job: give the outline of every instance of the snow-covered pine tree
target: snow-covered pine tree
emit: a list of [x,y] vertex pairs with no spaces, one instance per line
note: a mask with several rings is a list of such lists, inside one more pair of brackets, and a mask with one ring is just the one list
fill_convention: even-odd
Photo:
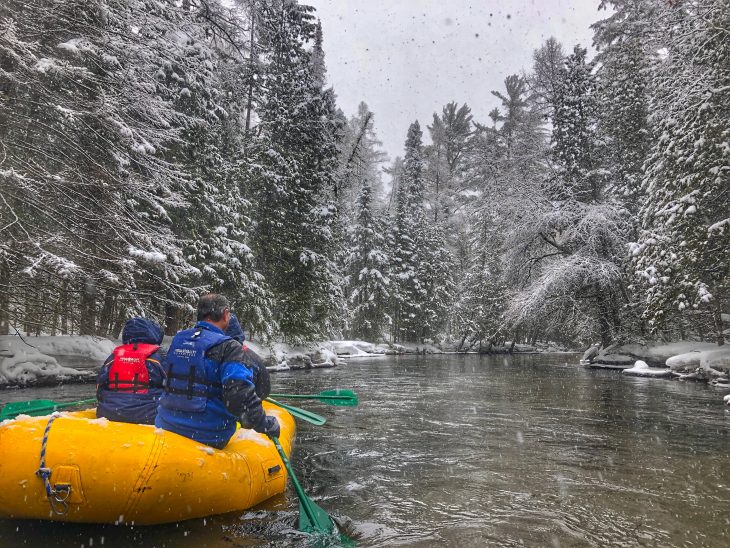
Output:
[[[159,76],[169,82],[172,94],[170,98],[190,122],[173,152],[178,161],[183,164],[190,179],[183,192],[187,206],[174,212],[174,226],[176,233],[185,243],[185,256],[202,273],[199,282],[208,290],[226,294],[232,302],[240,321],[250,333],[265,339],[271,337],[277,329],[271,313],[272,296],[262,275],[255,270],[249,239],[251,202],[243,196],[240,165],[246,139],[245,118],[247,111],[247,73],[251,63],[243,54],[250,38],[240,28],[240,14],[215,4],[202,5],[194,26],[185,30],[183,65],[174,65],[168,61],[161,66]],[[167,332],[175,332],[178,314],[167,308]]]
[[650,75],[649,52],[654,41],[651,36],[650,29],[654,4],[645,0],[604,0],[599,7],[605,9],[612,8],[612,15],[594,24],[594,43],[598,51],[596,58],[598,65],[597,102],[600,106],[597,113],[600,153],[604,167],[611,172],[607,191],[619,197],[632,214],[637,214],[640,203],[639,197],[642,175],[642,166],[647,156],[651,142],[651,130],[648,123],[648,105],[647,82]]
[[443,107],[441,115],[434,113],[432,125],[427,127],[433,144],[425,148],[426,174],[428,185],[428,197],[431,208],[431,215],[435,221],[449,221],[454,210],[458,208],[458,193],[465,166],[465,160],[469,150],[470,139],[473,129],[471,109],[466,103],[460,106],[455,102],[451,102]]
[[[179,189],[184,178],[179,168],[165,159],[163,153],[180,135],[181,115],[162,96],[154,80],[153,60],[166,57],[168,46],[160,36],[163,29],[175,29],[179,14],[173,6],[153,10],[144,2],[113,3],[61,2],[49,0],[30,4],[6,1],[0,9],[4,28],[12,29],[0,39],[1,56],[9,62],[3,65],[3,89],[9,100],[0,105],[4,144],[7,156],[0,186],[11,212],[24,212],[12,226],[21,237],[13,237],[16,279],[45,279],[45,287],[54,287],[58,306],[73,311],[68,295],[81,294],[81,333],[114,332],[113,318],[126,310],[146,310],[159,292],[183,300],[188,292],[181,280],[192,273],[170,229],[167,210],[181,204]],[[144,16],[149,32],[136,25]],[[149,278],[154,280],[155,292],[147,291]],[[101,317],[96,315],[102,300]],[[60,314],[51,315],[54,324]],[[42,36],[42,41],[28,38]]]
[[421,311],[416,323],[419,327],[418,340],[434,339],[443,332],[447,322],[449,309],[453,302],[455,265],[447,245],[442,222],[424,223],[418,233],[416,244],[419,258],[417,266],[416,275],[420,284],[422,299]]
[[349,286],[349,299],[351,311],[351,331],[354,336],[375,342],[382,338],[384,327],[389,324],[388,303],[390,282],[388,268],[387,242],[382,221],[373,209],[372,192],[369,184],[365,182],[361,187],[357,203],[357,218],[351,232],[352,244],[348,258]]
[[507,289],[502,269],[502,246],[505,232],[502,215],[494,208],[483,206],[472,211],[472,220],[468,234],[468,247],[470,252],[467,256],[463,276],[455,290],[455,298],[450,312],[453,332],[457,350],[468,351],[476,347],[480,350],[486,350],[495,345],[504,328],[504,312],[507,294]]
[[565,59],[565,56],[562,45],[556,38],[551,36],[542,46],[533,52],[533,70],[526,78],[528,87],[530,91],[530,100],[545,122],[551,120],[554,116],[555,97],[557,92],[557,87],[560,81]]
[[399,176],[395,199],[395,212],[393,221],[392,260],[391,267],[393,336],[396,341],[416,341],[421,333],[423,305],[427,297],[424,286],[418,276],[420,258],[418,244],[425,225],[424,198],[425,191],[422,134],[418,120],[410,125],[405,143],[405,153],[402,170]]
[[343,218],[354,219],[354,205],[358,199],[361,188],[367,182],[371,189],[371,197],[375,209],[380,209],[384,198],[382,174],[382,165],[387,159],[387,155],[382,149],[382,142],[378,139],[375,129],[375,115],[364,101],[358,105],[358,112],[348,120],[343,128],[343,136],[341,146],[340,169],[337,178],[339,185],[337,191],[338,211]]
[[676,2],[662,6],[654,28],[665,49],[657,62],[651,87],[650,118],[657,136],[647,161],[642,190],[646,199],[640,210],[642,231],[638,242],[632,246],[637,272],[647,291],[647,317],[652,329],[666,328],[669,321],[681,313],[697,317],[694,323],[700,332],[708,327],[714,331],[718,345],[724,342],[722,314],[727,313],[730,305],[730,128],[730,11],[725,0],[699,0],[695,2]]
[[334,321],[341,317],[344,300],[341,280],[332,259],[335,253],[332,227],[335,220],[336,209],[331,199],[338,156],[336,116],[333,91],[324,89],[312,62],[312,52],[306,47],[315,39],[316,27],[310,9],[291,0],[274,0],[259,5],[261,16],[258,45],[266,62],[262,69],[262,86],[267,92],[258,98],[256,135],[251,141],[243,167],[247,183],[247,193],[257,205],[251,214],[254,224],[252,239],[257,266],[271,287],[275,298],[275,316],[284,334],[295,339],[330,336],[338,328]]
[[594,63],[586,61],[587,50],[577,45],[571,54],[566,58],[564,70],[556,91],[553,124],[553,152],[556,160],[562,171],[562,175],[553,188],[554,198],[571,199],[587,203],[599,201],[604,186],[603,172],[599,169],[596,154],[596,124],[597,106],[595,93],[596,89],[596,78],[593,72]]

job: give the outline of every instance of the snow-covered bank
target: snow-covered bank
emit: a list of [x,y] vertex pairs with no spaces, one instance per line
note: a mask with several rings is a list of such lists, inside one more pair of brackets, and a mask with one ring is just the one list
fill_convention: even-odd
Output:
[[[61,336],[57,337],[29,337],[24,340],[16,336],[0,336],[0,386],[53,384],[61,382],[82,382],[96,378],[95,371],[88,369],[88,365],[95,363],[99,365],[115,346],[112,341],[90,337]],[[64,361],[77,361],[85,366],[82,370],[60,365],[59,360]]]
[[645,345],[639,344],[613,345],[601,350],[592,360],[592,364],[601,364],[630,367],[638,360],[644,361],[651,367],[666,367],[668,359],[681,354],[721,349],[716,344],[703,342],[687,341],[671,342],[673,343]]
[[345,364],[345,359],[339,358],[331,343],[325,342],[315,342],[299,345],[291,345],[281,342],[265,345],[255,341],[246,341],[245,344],[253,351],[260,356],[269,371],[279,371],[333,367]]
[[[680,341],[665,344],[647,345],[634,344],[619,346],[613,346],[600,351],[587,365],[594,368],[620,369],[625,375],[661,378],[676,378],[682,380],[693,380],[709,382],[721,389],[730,389],[730,347],[703,342],[689,341]],[[729,401],[726,395],[725,401]]]

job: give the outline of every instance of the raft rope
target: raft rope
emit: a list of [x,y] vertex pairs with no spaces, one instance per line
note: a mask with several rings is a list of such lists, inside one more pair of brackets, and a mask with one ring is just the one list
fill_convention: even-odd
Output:
[[45,429],[41,447],[40,460],[40,466],[36,473],[37,476],[43,480],[47,497],[52,510],[56,515],[65,515],[68,511],[69,507],[67,502],[71,494],[71,485],[59,485],[56,489],[50,484],[51,469],[47,467],[45,462],[47,443],[51,426],[54,421],[59,415],[54,412],[50,418]]

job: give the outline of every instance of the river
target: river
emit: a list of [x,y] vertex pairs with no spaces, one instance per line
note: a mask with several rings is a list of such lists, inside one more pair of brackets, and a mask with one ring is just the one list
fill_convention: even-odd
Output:
[[[612,371],[588,370],[575,365],[576,355],[526,355],[518,356],[434,355],[354,359],[342,368],[275,374],[274,390],[304,393],[337,387],[354,389],[362,400],[358,408],[336,408],[313,402],[300,405],[326,416],[329,422],[322,428],[300,423],[293,460],[300,481],[311,498],[337,518],[361,546],[413,545],[418,546],[730,546],[730,415],[717,390],[702,384],[627,377]],[[97,526],[32,522],[0,521],[0,546],[127,546],[164,547],[299,546],[306,543],[296,531],[297,501],[292,489],[251,511],[156,527]],[[93,396],[93,386],[80,385],[49,389],[0,391],[0,402],[47,397],[67,401]]]

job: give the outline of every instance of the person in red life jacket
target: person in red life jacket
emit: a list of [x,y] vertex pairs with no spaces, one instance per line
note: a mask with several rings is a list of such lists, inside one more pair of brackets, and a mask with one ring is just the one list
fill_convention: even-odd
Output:
[[271,392],[270,375],[263,362],[263,359],[252,349],[245,343],[245,335],[243,330],[235,313],[231,312],[229,324],[225,334],[241,344],[244,357],[244,363],[253,373],[255,389],[257,396],[262,400],[268,397]]
[[159,400],[163,393],[163,384],[165,373],[162,364],[164,357],[160,347],[163,337],[163,330],[154,321],[137,317],[127,321],[123,328],[122,337],[123,345],[117,347],[105,362],[98,375],[97,384],[97,417],[104,417],[113,421],[143,424],[154,424]]
[[230,321],[230,305],[225,297],[215,294],[201,296],[198,304],[196,325],[192,328],[178,332],[173,339],[165,361],[166,375],[165,391],[161,399],[155,423],[158,427],[219,449],[225,447],[236,429],[236,423],[240,421],[242,426],[270,436],[278,437],[280,432],[279,424],[275,417],[266,415],[255,389],[252,371],[246,366],[241,344],[225,334]]

